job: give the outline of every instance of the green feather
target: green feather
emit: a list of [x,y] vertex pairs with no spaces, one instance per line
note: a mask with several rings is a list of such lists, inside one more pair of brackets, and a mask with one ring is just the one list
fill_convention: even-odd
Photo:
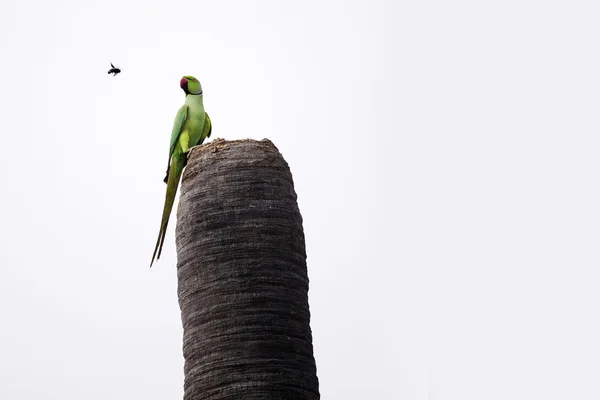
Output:
[[157,261],[160,257],[168,225],[170,215],[174,202],[179,183],[185,165],[186,155],[179,155],[173,158],[168,179],[165,200],[159,233],[157,241],[152,259],[151,266],[156,256]]

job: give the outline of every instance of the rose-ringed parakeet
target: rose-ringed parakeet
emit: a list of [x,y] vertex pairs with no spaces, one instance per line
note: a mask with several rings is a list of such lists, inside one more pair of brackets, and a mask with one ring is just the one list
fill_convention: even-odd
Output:
[[203,92],[200,82],[192,76],[184,76],[180,81],[180,86],[186,94],[185,103],[179,110],[175,118],[170,143],[167,173],[164,180],[167,184],[166,194],[159,234],[150,266],[160,257],[170,215],[181,176],[187,161],[187,154],[190,148],[203,143],[206,137],[210,137],[212,128],[210,119],[203,106]]

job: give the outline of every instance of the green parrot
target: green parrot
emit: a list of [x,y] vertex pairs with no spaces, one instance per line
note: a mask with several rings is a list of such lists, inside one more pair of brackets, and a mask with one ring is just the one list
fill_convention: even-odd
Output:
[[184,76],[180,81],[180,86],[186,94],[185,104],[179,110],[175,119],[170,141],[168,165],[164,181],[167,185],[166,195],[159,233],[150,267],[154,261],[160,258],[168,223],[169,217],[173,207],[175,197],[182,173],[187,161],[187,154],[190,148],[202,144],[205,139],[211,135],[212,125],[209,117],[204,109],[202,88],[200,82],[192,76]]

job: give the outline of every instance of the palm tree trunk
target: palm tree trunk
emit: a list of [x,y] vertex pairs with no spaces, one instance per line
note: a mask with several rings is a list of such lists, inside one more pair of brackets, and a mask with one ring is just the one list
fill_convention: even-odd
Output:
[[304,235],[291,173],[287,164],[273,143],[268,140],[225,141],[217,139],[192,151],[183,176],[176,228],[178,293],[184,332],[183,347],[185,366],[184,400],[215,399],[320,399],[313,351],[308,300],[308,283]]

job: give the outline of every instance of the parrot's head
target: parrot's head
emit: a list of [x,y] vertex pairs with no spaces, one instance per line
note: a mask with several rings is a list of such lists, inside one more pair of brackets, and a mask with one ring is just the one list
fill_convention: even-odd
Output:
[[193,95],[202,95],[202,88],[200,83],[195,77],[191,76],[183,76],[180,81],[180,86],[188,96],[189,94]]

